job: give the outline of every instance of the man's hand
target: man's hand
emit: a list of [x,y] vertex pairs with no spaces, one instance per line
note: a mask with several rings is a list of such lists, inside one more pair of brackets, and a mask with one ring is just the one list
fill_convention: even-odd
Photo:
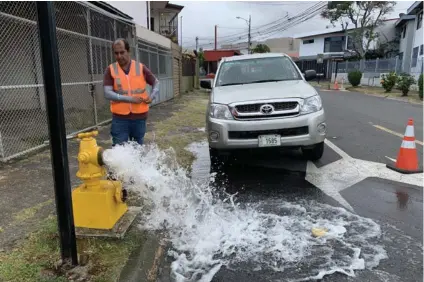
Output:
[[147,104],[148,104],[152,103],[152,99],[149,97],[145,100],[143,101]]
[[140,104],[146,101],[142,98],[140,97],[132,97],[132,103],[136,104]]

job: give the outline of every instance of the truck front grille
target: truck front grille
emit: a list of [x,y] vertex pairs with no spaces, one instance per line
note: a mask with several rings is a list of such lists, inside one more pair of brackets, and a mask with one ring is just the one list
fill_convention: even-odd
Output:
[[307,135],[309,132],[308,125],[303,127],[290,128],[282,129],[269,130],[249,131],[230,131],[228,132],[229,136],[229,139],[257,139],[259,135],[276,134],[281,135],[281,137],[297,136],[302,135]]
[[267,104],[273,105],[275,111],[280,111],[291,110],[295,109],[298,104],[299,103],[291,101],[289,102],[282,102],[264,103],[252,104],[238,105],[235,107],[238,113],[252,113],[259,112],[262,105]]

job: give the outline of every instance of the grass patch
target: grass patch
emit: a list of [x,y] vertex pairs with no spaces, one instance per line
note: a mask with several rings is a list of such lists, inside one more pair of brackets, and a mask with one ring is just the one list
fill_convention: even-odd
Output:
[[[27,282],[57,282],[68,281],[66,274],[54,268],[60,257],[59,242],[56,217],[50,216],[41,223],[37,231],[29,235],[27,239],[14,249],[8,252],[0,252],[0,281]],[[156,142],[161,149],[173,147],[176,152],[179,164],[189,169],[194,158],[194,154],[184,149],[191,143],[205,139],[205,133],[198,129],[205,127],[205,115],[209,94],[198,91],[183,95],[174,101],[179,110],[174,112],[169,118],[154,123],[154,130],[146,135],[146,140]],[[78,255],[88,256],[88,281],[103,282],[116,281],[120,273],[132,251],[141,245],[146,239],[145,233],[140,231],[136,228],[131,228],[124,239],[77,239]],[[52,202],[48,201],[22,211],[15,215],[15,220],[21,222],[32,217],[42,208]],[[129,201],[136,201],[136,198],[132,199]]]
[[15,223],[19,223],[26,220],[31,218],[34,217],[37,212],[44,207],[52,203],[53,201],[54,200],[50,200],[43,202],[36,205],[32,207],[24,209],[19,212],[14,216],[15,222]]
[[191,143],[199,141],[205,138],[205,133],[198,130],[205,127],[205,116],[209,95],[210,94],[198,91],[193,93],[185,94],[175,102],[180,109],[180,110],[174,112],[172,116],[162,121],[156,122],[154,125],[154,131],[146,134],[146,140],[157,143],[160,149],[166,149],[171,147],[175,150],[179,164],[189,170],[194,158],[194,154],[184,149]]
[[[26,282],[41,281],[58,282],[67,281],[65,274],[55,270],[55,265],[60,258],[59,242],[56,218],[52,216],[44,220],[40,226],[39,231],[33,233],[17,248],[7,253],[0,253],[0,281]],[[88,255],[89,264],[88,273],[91,278],[87,281],[105,282],[108,281],[115,281],[119,276],[120,272],[131,252],[143,241],[144,235],[137,230],[130,230],[124,239],[120,240],[102,239],[77,239],[78,254]]]

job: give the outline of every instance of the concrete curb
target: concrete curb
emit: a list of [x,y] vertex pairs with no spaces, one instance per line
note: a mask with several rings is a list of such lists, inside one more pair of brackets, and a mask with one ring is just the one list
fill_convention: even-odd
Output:
[[347,92],[359,93],[365,95],[382,98],[385,99],[401,102],[417,105],[423,105],[423,101],[419,102],[415,101],[410,101],[395,97],[386,96],[377,94],[370,93],[366,93],[358,91],[351,90],[347,90]]
[[165,245],[162,241],[162,235],[151,232],[146,232],[146,239],[143,244],[132,252],[121,272],[120,276],[117,282],[141,282],[139,281],[151,282],[156,281],[162,260],[165,253]]

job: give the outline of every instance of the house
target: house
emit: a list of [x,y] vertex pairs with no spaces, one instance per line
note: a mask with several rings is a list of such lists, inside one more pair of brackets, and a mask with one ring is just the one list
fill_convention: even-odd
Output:
[[218,66],[219,61],[223,58],[226,57],[241,55],[241,52],[237,50],[205,50],[204,53],[204,61],[206,65],[207,66],[204,66],[208,74],[211,73],[216,73]]
[[400,35],[399,57],[402,61],[402,70],[406,72],[415,73],[422,73],[423,69],[423,29],[422,25],[423,13],[423,1],[415,1],[408,9],[406,14],[400,14],[400,17],[395,25]]
[[[299,60],[297,64],[302,71],[309,69],[314,69],[323,74],[326,78],[331,77],[332,69],[332,61],[336,58],[340,58],[344,57],[345,53],[353,49],[351,40],[346,40],[346,31],[344,31],[342,27],[336,27],[332,28],[328,28],[323,31],[307,32],[296,37],[301,40],[299,51]],[[388,42],[396,38],[395,25],[395,21],[398,19],[388,19],[380,26],[376,30],[379,34],[378,39],[371,43],[371,49],[377,46],[378,42]],[[318,55],[322,56],[323,63],[319,64],[317,62]],[[352,28],[348,28],[347,31],[353,30]]]
[[[167,38],[171,39],[174,43],[178,44],[178,37],[179,31],[178,26],[178,16],[184,6],[173,4],[168,1],[106,1],[107,4],[117,9],[130,16],[135,24],[143,28],[150,30]],[[99,2],[97,1],[92,1],[92,3]]]
[[173,42],[178,44],[179,33],[178,16],[181,11],[185,7],[178,5],[169,3],[169,1],[149,1],[150,5],[150,19],[148,28],[153,31],[162,35],[172,40]]

